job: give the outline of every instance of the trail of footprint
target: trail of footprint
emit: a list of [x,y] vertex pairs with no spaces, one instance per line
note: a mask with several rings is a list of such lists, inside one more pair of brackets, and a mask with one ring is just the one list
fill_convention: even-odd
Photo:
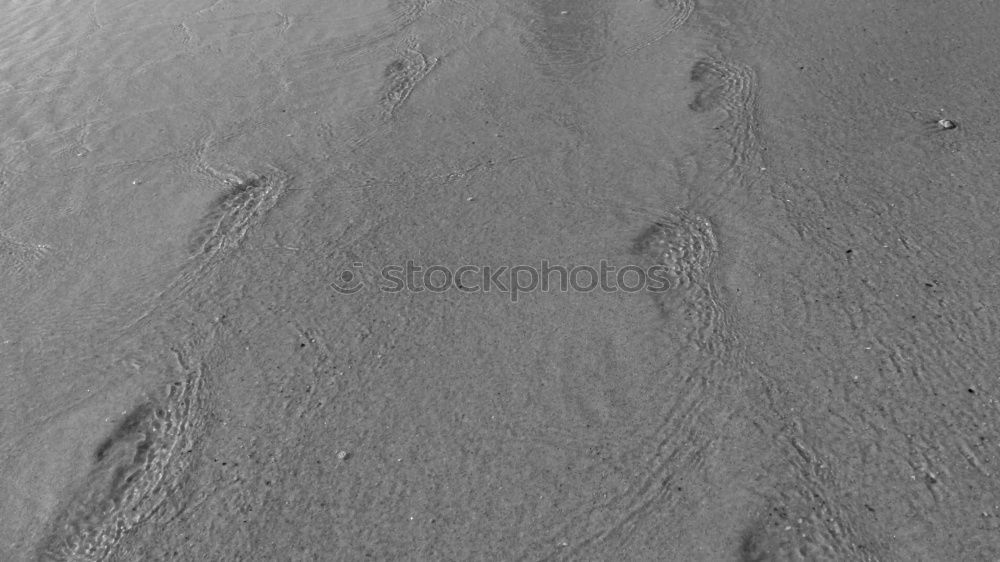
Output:
[[698,283],[704,281],[704,276],[718,253],[718,244],[711,223],[705,218],[683,209],[675,212],[666,213],[633,241],[633,249],[639,255],[644,256],[664,266],[676,281],[675,288],[689,288]]
[[585,81],[610,56],[628,56],[659,41],[683,25],[693,12],[694,0],[646,0],[613,6],[603,2],[587,1],[547,0],[528,4],[526,11],[515,10],[515,17],[521,21],[527,32],[521,39],[527,53],[544,74],[560,80]]
[[[383,70],[382,74],[383,84],[379,87],[377,96],[378,109],[373,113],[362,112],[358,117],[357,126],[359,133],[348,142],[356,150],[387,131],[392,127],[396,112],[407,100],[420,82],[427,77],[440,61],[436,58],[428,59],[411,40]],[[339,132],[330,130],[330,137],[336,136]]]
[[682,320],[687,327],[686,338],[697,350],[717,357],[733,345],[733,339],[728,333],[724,307],[709,280],[710,269],[719,252],[718,242],[711,223],[705,218],[686,210],[665,214],[633,240],[633,253],[661,268],[672,281],[672,287],[656,296],[660,308],[671,321]]
[[187,373],[185,380],[171,384],[162,399],[149,401],[135,408],[106,440],[100,444],[93,455],[94,467],[81,488],[59,512],[39,546],[37,560],[101,561],[107,558],[125,533],[147,520],[155,512],[162,509],[169,497],[177,490],[190,459],[189,453],[202,429],[199,417],[202,368],[194,368]]
[[764,513],[745,530],[740,540],[739,559],[743,562],[760,562],[778,560],[798,560],[833,561],[848,560],[871,561],[879,560],[880,545],[864,532],[865,526],[852,523],[861,520],[861,515],[835,500],[845,495],[831,492],[832,477],[828,468],[831,464],[828,459],[823,460],[799,441],[791,439],[789,448],[792,470],[788,480],[782,481],[777,489],[767,494]]
[[619,47],[618,55],[629,55],[656,43],[682,26],[687,22],[694,10],[695,4],[693,0],[641,0],[636,3],[629,3],[627,9],[616,15],[615,22],[619,36],[628,38],[627,42]]
[[[654,433],[657,443],[644,478],[613,506],[601,506],[603,512],[617,514],[585,540],[575,545],[568,557],[611,540],[627,540],[651,512],[669,508],[677,499],[671,480],[676,474],[690,475],[699,474],[710,456],[719,434],[707,435],[701,429],[734,419],[733,412],[724,413],[708,406],[708,401],[727,389],[728,382],[717,378],[715,374],[726,370],[717,368],[732,344],[724,317],[724,310],[710,283],[711,269],[719,253],[718,241],[709,219],[684,209],[673,212],[665,213],[633,240],[633,253],[665,269],[673,283],[669,290],[657,296],[659,306],[674,318],[680,318],[687,325],[685,339],[695,350],[694,362],[701,367],[686,367],[681,385],[685,390],[678,395],[667,416]],[[679,322],[670,322],[670,332],[676,332]],[[687,364],[681,354],[678,364]]]
[[514,14],[526,31],[521,37],[521,43],[532,62],[547,76],[562,80],[575,80],[584,78],[593,72],[610,51],[612,13],[606,3],[591,0],[579,1],[557,0],[544,0],[525,4],[525,11],[516,10]]
[[723,126],[716,129],[726,130],[731,150],[731,155],[725,171],[745,171],[754,159],[760,156],[761,143],[759,137],[757,87],[756,75],[752,69],[737,63],[716,58],[706,58],[696,62],[691,69],[690,80],[700,87],[688,107],[694,112],[703,113],[718,109],[726,113],[727,119]]
[[[155,399],[136,407],[96,449],[93,455],[95,466],[83,485],[57,513],[45,538],[38,547],[38,558],[42,560],[105,560],[127,532],[143,523],[155,512],[163,513],[163,505],[179,486],[192,456],[178,454],[190,450],[203,428],[200,417],[199,392],[203,384],[202,368],[188,366],[179,353],[175,352],[179,371],[186,373],[184,380],[173,384],[161,399]],[[190,258],[172,282],[152,300],[146,311],[122,330],[114,345],[119,350],[112,355],[152,358],[151,364],[159,363],[164,346],[200,349],[205,345],[205,334],[191,314],[197,315],[198,300],[191,301],[187,295],[219,260],[241,244],[247,233],[276,203],[285,183],[277,170],[267,176],[255,173],[240,175],[222,173],[207,167],[208,172],[226,182],[230,188],[214,201],[188,247]],[[176,316],[185,316],[183,323],[176,322]]]
[[288,69],[289,83],[294,85],[298,97],[308,101],[329,99],[330,92],[342,87],[345,76],[371,54],[378,44],[400,34],[404,30],[422,17],[428,5],[429,0],[392,0],[379,12],[345,16],[340,22],[344,24],[344,32],[331,34],[331,39],[319,42],[315,47],[304,50],[283,62],[282,67]]
[[[574,537],[572,547],[551,552],[546,560],[573,560],[589,558],[594,552],[612,544],[626,544],[652,513],[671,510],[682,496],[677,490],[677,480],[691,478],[703,474],[714,453],[719,436],[727,433],[726,426],[737,418],[732,411],[723,412],[707,407],[707,399],[712,393],[701,384],[691,384],[669,408],[670,413],[655,433],[659,438],[650,457],[639,460],[645,468],[642,479],[620,494],[583,512],[558,530],[560,537]],[[721,422],[722,428],[714,427],[711,433],[704,431],[705,427],[715,426]],[[531,548],[536,549],[543,546],[539,544]],[[544,542],[552,545],[551,539]]]
[[663,214],[633,240],[632,252],[642,260],[664,268],[672,282],[670,289],[656,297],[659,306],[672,316],[667,328],[671,334],[683,329],[688,347],[682,346],[672,364],[677,373],[674,382],[679,390],[671,404],[664,406],[665,415],[648,437],[645,457],[637,461],[643,465],[642,477],[622,493],[590,508],[558,531],[563,536],[579,537],[570,548],[552,553],[551,559],[578,559],[591,550],[626,542],[645,522],[652,513],[670,509],[682,495],[676,491],[675,478],[702,474],[728,424],[738,419],[735,406],[721,398],[734,391],[739,361],[735,342],[722,305],[712,286],[712,268],[718,256],[719,246],[712,223],[701,215],[682,209]]
[[283,187],[281,182],[272,177],[251,173],[242,178],[229,178],[225,180],[229,188],[212,202],[208,211],[196,229],[187,247],[190,256],[204,259],[212,256],[219,252],[234,248],[242,241],[251,225],[275,205]]
[[414,48],[408,48],[387,66],[383,74],[385,81],[381,91],[379,101],[383,111],[383,119],[392,117],[397,108],[403,104],[410,95],[418,83],[430,73],[437,64],[437,59],[430,61],[419,51]]
[[286,186],[287,178],[279,169],[271,168],[267,176],[253,172],[242,174],[224,173],[207,166],[205,171],[230,187],[215,199],[190,237],[186,247],[188,260],[170,283],[151,299],[145,311],[119,329],[121,339],[133,335],[140,325],[149,321],[156,313],[173,304],[196,285],[217,262],[239,246],[253,226],[260,223],[265,215],[276,205]]

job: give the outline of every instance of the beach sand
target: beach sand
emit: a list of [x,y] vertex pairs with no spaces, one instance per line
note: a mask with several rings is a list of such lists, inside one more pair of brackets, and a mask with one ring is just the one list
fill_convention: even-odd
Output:
[[[1000,232],[996,131],[1000,5],[931,1],[845,2],[642,0],[524,0],[474,3],[424,0],[67,2],[13,4],[0,28],[0,376],[0,560],[1000,560],[1000,488],[992,472],[1000,457],[998,236]],[[538,267],[664,273],[663,287],[591,287],[588,278],[513,291],[481,274],[518,266],[529,281]],[[385,280],[409,263],[416,283],[396,291]]]

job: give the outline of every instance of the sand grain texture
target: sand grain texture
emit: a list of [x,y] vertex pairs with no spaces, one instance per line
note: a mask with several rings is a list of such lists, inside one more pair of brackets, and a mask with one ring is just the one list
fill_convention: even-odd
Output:
[[[997,252],[1000,230],[996,130],[996,6],[923,0],[874,3],[517,0],[513,2],[187,0],[160,5],[99,0],[77,6],[47,1],[13,5],[0,27],[0,308],[0,368],[5,388],[0,419],[0,560],[39,560],[995,560],[1000,558],[1000,492],[994,475],[1000,441]],[[490,290],[378,290],[385,266],[538,266],[542,263],[661,269],[666,290]]]

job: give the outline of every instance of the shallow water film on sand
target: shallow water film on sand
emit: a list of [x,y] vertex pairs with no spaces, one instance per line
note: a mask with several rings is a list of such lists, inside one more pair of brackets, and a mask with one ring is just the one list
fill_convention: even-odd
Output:
[[1000,146],[996,141],[1000,5],[934,1],[844,2],[641,0],[326,0],[11,2],[0,25],[0,483],[0,561],[469,560],[885,561],[1000,560],[1000,380],[1000,244]]

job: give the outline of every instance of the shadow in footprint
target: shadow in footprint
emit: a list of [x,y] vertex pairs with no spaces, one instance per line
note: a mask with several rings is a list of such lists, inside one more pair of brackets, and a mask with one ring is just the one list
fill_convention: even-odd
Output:
[[38,545],[38,558],[42,560],[101,560],[108,556],[125,532],[151,517],[177,489],[188,461],[180,452],[190,450],[192,439],[192,427],[199,376],[188,381],[175,383],[168,387],[166,396],[142,403],[131,410],[107,437],[98,444],[92,455],[93,467],[83,483],[68,499],[52,522],[44,540]]
[[694,98],[688,105],[691,110],[700,113],[707,112],[720,106],[726,94],[727,84],[724,69],[710,61],[702,60],[695,63],[692,68],[690,74],[691,81],[699,85],[700,87]]

